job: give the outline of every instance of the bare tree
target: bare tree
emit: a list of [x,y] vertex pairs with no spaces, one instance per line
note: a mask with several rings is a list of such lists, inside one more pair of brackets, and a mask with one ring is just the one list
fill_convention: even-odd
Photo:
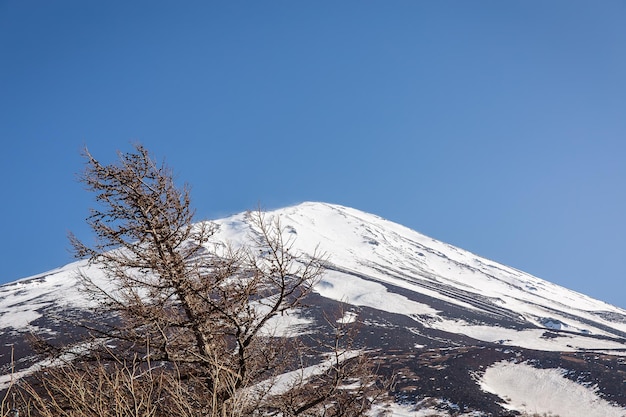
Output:
[[268,218],[260,211],[247,214],[252,236],[250,245],[234,248],[224,245],[209,248],[217,226],[209,222],[194,223],[188,187],[176,188],[170,168],[155,162],[144,147],[136,144],[134,152],[119,155],[119,162],[104,166],[85,149],[86,168],[81,179],[99,204],[86,220],[97,238],[94,246],[86,245],[74,236],[69,236],[79,258],[87,258],[104,273],[104,280],[84,275],[80,278],[89,294],[99,300],[99,313],[113,314],[111,320],[85,324],[93,337],[68,353],[68,346],[61,350],[64,365],[46,371],[22,393],[32,415],[83,416],[246,416],[250,415],[313,416],[361,416],[381,394],[366,355],[351,350],[351,338],[343,325],[337,325],[332,339],[316,348],[327,357],[320,363],[310,366],[312,353],[301,339],[272,334],[270,323],[277,317],[299,309],[323,272],[324,256],[294,253],[293,244],[277,218]]

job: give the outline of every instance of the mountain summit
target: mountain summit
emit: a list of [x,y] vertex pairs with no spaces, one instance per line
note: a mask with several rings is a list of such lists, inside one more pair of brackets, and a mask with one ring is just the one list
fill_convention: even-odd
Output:
[[[396,375],[395,403],[387,408],[394,415],[419,415],[426,410],[433,415],[513,415],[518,411],[549,413],[571,416],[626,416],[626,311],[434,239],[374,215],[339,205],[309,202],[266,213],[267,218],[278,217],[292,250],[306,255],[321,252],[327,256],[326,270],[306,304],[312,307],[298,317],[290,317],[286,325],[303,332],[317,332],[327,310],[343,303],[343,319],[361,322],[360,340],[365,348],[378,351],[379,371]],[[5,385],[9,378],[11,344],[18,359],[18,371],[25,374],[37,366],[23,337],[32,332],[47,334],[49,338],[64,338],[71,330],[63,319],[89,313],[90,301],[78,290],[77,276],[80,271],[98,279],[101,274],[97,267],[80,260],[53,271],[0,286],[0,362]],[[251,230],[246,213],[214,221],[218,228],[207,245],[208,250],[218,250],[222,245],[243,246],[250,238]]]

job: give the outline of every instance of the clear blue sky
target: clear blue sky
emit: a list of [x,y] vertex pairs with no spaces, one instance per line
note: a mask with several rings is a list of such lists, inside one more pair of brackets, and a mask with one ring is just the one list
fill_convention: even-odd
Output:
[[620,1],[183,1],[0,1],[0,174],[1,196],[0,282],[7,282],[58,267],[71,261],[66,235],[69,230],[88,238],[84,223],[92,198],[75,179],[84,164],[78,152],[84,144],[103,161],[112,161],[117,150],[128,151],[137,140],[174,168],[180,181],[191,184],[199,218],[213,218],[256,207],[276,208],[308,200],[338,203],[380,215],[431,236],[619,306],[626,306],[626,1]]

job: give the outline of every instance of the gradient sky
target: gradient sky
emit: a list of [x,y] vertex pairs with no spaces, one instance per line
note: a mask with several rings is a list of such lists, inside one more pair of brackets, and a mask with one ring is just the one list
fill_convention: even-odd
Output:
[[72,261],[66,234],[71,230],[84,239],[90,236],[84,222],[93,199],[75,179],[84,165],[79,152],[85,144],[96,157],[107,163],[139,141],[174,169],[180,182],[189,182],[199,219],[215,218],[263,205],[271,209],[306,201],[338,203],[380,215],[438,239],[619,306],[626,307],[626,1],[616,1],[200,1],[0,1],[0,176],[1,196],[0,283],[50,270]]

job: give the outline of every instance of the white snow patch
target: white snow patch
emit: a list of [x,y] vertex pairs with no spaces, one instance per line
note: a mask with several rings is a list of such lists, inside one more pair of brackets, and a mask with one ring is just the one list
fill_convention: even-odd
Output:
[[355,322],[358,315],[356,312],[348,311],[346,312],[345,312],[343,316],[336,321],[337,323],[344,324],[348,324],[353,323]]
[[[305,382],[312,377],[321,374],[325,372],[334,365],[337,359],[330,354],[328,359],[318,364],[285,373],[278,376],[270,380],[262,382],[250,388],[250,392],[258,391],[265,392],[269,395],[279,395],[288,391],[293,387]],[[339,361],[341,362],[356,357],[363,352],[359,350],[347,350],[338,354]]]
[[480,381],[483,390],[497,395],[507,402],[503,405],[508,408],[529,413],[549,413],[562,416],[573,417],[623,417],[626,413],[626,409],[613,405],[598,396],[595,390],[576,383],[564,377],[562,369],[538,369],[524,363],[499,362],[488,368]]
[[[261,330],[264,335],[276,337],[292,337],[301,336],[310,332],[307,328],[314,322],[311,320],[300,316],[300,310],[296,310],[280,315],[275,315],[267,322]],[[262,314],[265,311],[258,309]]]
[[624,344],[619,341],[598,339],[587,335],[562,333],[554,337],[544,337],[546,329],[527,329],[519,330],[497,326],[481,325],[474,325],[461,320],[442,319],[428,323],[429,327],[464,335],[483,341],[498,343],[509,346],[516,346],[535,350],[556,351],[575,351],[581,349],[605,349],[615,355],[624,356]]
[[404,296],[389,292],[385,286],[377,282],[369,281],[350,275],[334,271],[328,271],[324,276],[320,283],[315,287],[315,291],[324,297],[335,300],[358,306],[364,306],[392,313],[410,315],[438,315],[438,311],[425,304],[410,300]]
[[[375,404],[369,414],[371,417],[449,417],[450,413],[444,410],[440,410],[432,406],[421,403],[415,404],[408,404],[389,403],[385,404]],[[479,412],[471,411],[473,412],[453,414],[458,417],[481,417],[485,414]],[[432,399],[428,399],[423,403],[433,403]],[[440,400],[434,400],[434,403],[439,404],[443,402]]]

